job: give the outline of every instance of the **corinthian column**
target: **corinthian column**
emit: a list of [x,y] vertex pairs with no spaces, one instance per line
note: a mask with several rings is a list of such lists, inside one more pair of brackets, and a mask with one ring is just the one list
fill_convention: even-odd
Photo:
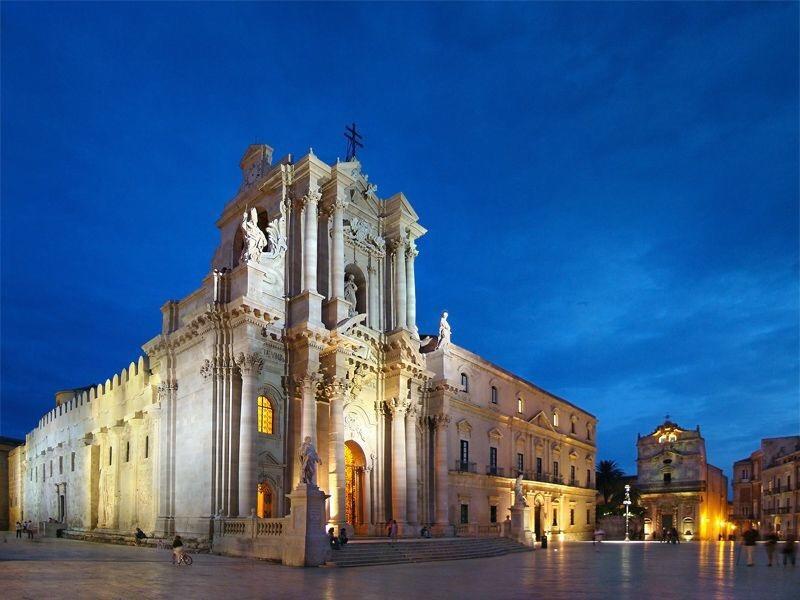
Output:
[[416,407],[414,403],[410,404],[406,414],[405,429],[405,441],[406,483],[407,521],[411,526],[415,526],[418,522],[418,518],[417,459],[416,417],[417,413]]
[[302,396],[301,444],[309,436],[316,449],[317,445],[317,422],[316,393],[318,382],[318,374],[314,374],[303,377],[298,383],[301,384]]
[[394,398],[388,402],[388,407],[392,414],[392,514],[394,519],[401,525],[406,522],[406,495],[407,491],[405,418],[409,403],[407,400],[401,400]]
[[235,360],[240,370],[242,379],[239,441],[238,498],[238,516],[248,516],[255,503],[257,493],[255,472],[257,468],[255,441],[257,425],[257,416],[256,395],[257,379],[263,367],[263,358],[257,353],[240,353]]
[[407,311],[405,255],[405,243],[402,238],[393,241],[394,260],[395,272],[394,298],[395,302],[395,329],[406,328],[407,324]]
[[331,274],[332,279],[331,294],[331,298],[344,298],[344,255],[343,222],[343,214],[345,203],[342,199],[337,198],[332,205],[332,241]]
[[415,334],[417,333],[416,318],[416,307],[415,276],[414,265],[416,256],[418,255],[418,251],[414,242],[413,238],[409,238],[405,254],[406,279],[407,317],[407,327]]
[[304,287],[304,291],[317,292],[317,241],[318,219],[318,202],[320,198],[319,190],[317,184],[311,183],[308,192],[304,198],[305,202],[305,208],[304,212],[305,222],[303,259]]
[[448,459],[447,436],[448,427],[450,420],[449,416],[445,415],[436,415],[431,418],[435,429],[435,491],[436,525],[444,527],[449,524],[448,511]]
[[343,379],[336,379],[325,388],[329,399],[330,420],[329,425],[329,492],[331,496],[329,505],[330,509],[330,520],[329,524],[335,526],[339,529],[345,525],[345,464],[344,441],[344,422],[343,411],[344,399],[348,391],[348,382]]

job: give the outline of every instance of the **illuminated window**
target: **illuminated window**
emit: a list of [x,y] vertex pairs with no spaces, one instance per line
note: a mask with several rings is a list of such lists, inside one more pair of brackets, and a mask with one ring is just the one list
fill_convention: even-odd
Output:
[[518,413],[524,413],[524,399],[520,397],[518,399]]
[[671,433],[670,435],[669,433],[668,440],[670,442],[674,442],[677,440],[677,436],[673,433]]
[[498,392],[496,387],[492,385],[491,390],[491,403],[493,404],[497,404],[498,402]]
[[558,414],[556,411],[553,411],[552,419],[553,425],[554,427],[558,427],[559,423]]
[[270,400],[264,396],[259,396],[257,400],[258,412],[258,430],[260,433],[273,434],[273,409]]

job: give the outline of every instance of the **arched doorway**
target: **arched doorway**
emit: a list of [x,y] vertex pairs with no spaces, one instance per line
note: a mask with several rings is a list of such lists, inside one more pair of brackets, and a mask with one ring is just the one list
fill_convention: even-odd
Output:
[[364,522],[364,470],[366,466],[366,461],[364,453],[360,446],[354,440],[347,440],[345,444],[345,521],[355,529]]
[[537,501],[534,508],[534,531],[536,540],[541,540],[542,532],[542,505]]
[[257,506],[256,515],[261,518],[273,518],[273,494],[271,488],[267,482],[261,482],[258,486]]

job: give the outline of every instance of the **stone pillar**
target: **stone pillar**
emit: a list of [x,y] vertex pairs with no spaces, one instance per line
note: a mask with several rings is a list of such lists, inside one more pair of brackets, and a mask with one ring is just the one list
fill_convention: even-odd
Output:
[[317,292],[317,241],[318,219],[318,202],[320,198],[320,193],[316,184],[311,184],[308,192],[305,197],[305,207],[304,212],[305,222],[303,258],[303,269],[304,291]]
[[332,241],[331,264],[331,276],[332,280],[331,291],[331,298],[344,298],[344,251],[343,214],[345,203],[341,200],[337,198],[332,205]]
[[406,462],[406,442],[405,419],[409,404],[407,400],[394,398],[389,401],[388,405],[392,415],[392,455],[391,459],[392,471],[392,515],[402,529],[406,521],[406,491],[407,487]]
[[368,269],[368,280],[367,284],[368,288],[368,325],[374,329],[380,329],[379,289],[380,285],[376,266],[370,262]]
[[447,436],[450,419],[449,415],[434,415],[432,419],[435,430],[435,501],[436,523],[437,527],[445,528],[449,526],[448,507],[448,459]]
[[263,359],[261,355],[256,353],[240,353],[235,360],[240,370],[242,379],[239,442],[238,497],[238,515],[242,517],[249,516],[256,504],[257,488],[256,474],[257,462],[255,443],[257,428],[257,406],[256,402],[258,377],[263,367]]
[[344,440],[344,419],[343,412],[344,400],[348,390],[348,385],[345,379],[337,379],[326,387],[329,400],[330,419],[329,426],[329,491],[331,497],[329,503],[330,518],[329,525],[335,526],[338,530],[345,525],[345,463]]
[[405,448],[406,452],[405,456],[406,468],[406,501],[407,507],[406,511],[408,524],[412,527],[418,525],[418,490],[417,479],[418,475],[417,452],[416,420],[417,412],[416,405],[412,402],[407,410],[405,424]]
[[304,442],[306,437],[310,437],[313,444],[317,448],[317,424],[316,391],[319,377],[315,374],[304,376],[299,382],[302,387],[302,410],[301,433],[301,443]]
[[416,315],[415,269],[414,271],[415,258],[419,254],[413,239],[409,238],[408,245],[405,254],[406,280],[406,295],[407,301],[406,305],[407,323],[408,328],[412,333],[417,334]]
[[407,326],[407,318],[405,254],[405,242],[401,239],[396,239],[393,243],[395,275],[394,292],[395,316],[395,329],[405,329]]

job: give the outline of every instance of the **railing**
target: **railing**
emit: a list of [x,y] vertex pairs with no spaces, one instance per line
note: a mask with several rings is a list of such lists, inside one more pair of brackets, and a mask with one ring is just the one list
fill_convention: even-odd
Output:
[[459,460],[455,464],[455,470],[459,472],[473,473],[477,473],[477,467],[475,462],[463,462]]
[[234,517],[223,517],[219,519],[216,519],[215,534],[224,537],[280,537],[283,532],[283,525],[286,518],[271,518],[267,519],[255,517],[236,518]]
[[480,536],[485,536],[489,537],[494,536],[501,536],[501,525],[497,523],[487,525],[478,525],[477,530],[477,534]]
[[256,532],[256,537],[269,536],[281,536],[283,527],[283,519],[260,519],[257,521]]
[[491,465],[486,467],[486,474],[488,475],[495,476],[504,477],[504,470],[502,467],[492,466]]
[[636,487],[641,492],[647,492],[666,491],[670,492],[685,491],[705,491],[706,487],[705,482],[701,480],[683,481],[673,481],[667,482],[663,481],[651,483],[639,483]]
[[239,519],[235,520],[231,519],[226,519],[222,524],[222,535],[244,535],[247,528],[247,522],[243,519]]

